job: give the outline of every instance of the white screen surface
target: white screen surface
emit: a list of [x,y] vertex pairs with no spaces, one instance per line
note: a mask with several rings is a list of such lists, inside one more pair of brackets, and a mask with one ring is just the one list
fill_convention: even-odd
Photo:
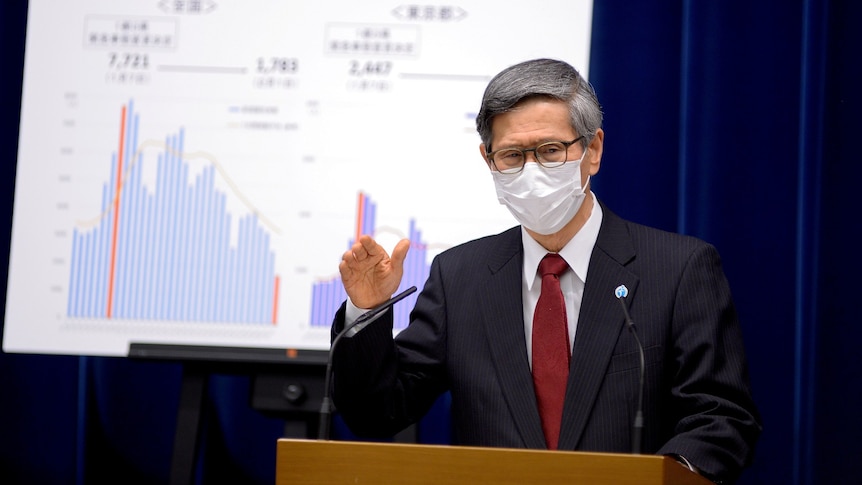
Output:
[[[449,246],[509,228],[516,223],[496,199],[489,172],[479,155],[474,119],[486,82],[504,67],[536,56],[567,60],[587,76],[592,1],[491,2],[467,0],[441,6],[378,1],[161,0],[59,2],[30,0],[3,351],[89,355],[127,355],[129,342],[259,348],[328,349],[331,317],[343,298],[337,271],[338,261],[358,232],[371,232],[388,248],[403,236],[413,241],[405,283],[421,286],[432,257]],[[403,326],[416,295],[396,306],[396,326]]]

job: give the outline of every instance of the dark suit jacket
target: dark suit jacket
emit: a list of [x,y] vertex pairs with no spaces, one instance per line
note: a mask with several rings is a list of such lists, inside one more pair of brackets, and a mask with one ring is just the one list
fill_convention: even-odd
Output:
[[[732,481],[751,458],[760,429],[759,418],[750,394],[742,338],[729,288],[716,249],[699,240],[638,225],[621,219],[603,206],[604,218],[590,262],[576,334],[558,449],[631,453],[631,432],[638,392],[639,355],[634,337],[626,330],[625,318],[613,290],[622,283],[629,289],[628,304],[646,353],[643,452],[683,455],[711,476]],[[390,435],[421,418],[441,393],[450,390],[453,440],[454,444],[522,448],[545,448],[526,351],[522,305],[523,251],[519,226],[500,234],[472,241],[445,251],[432,262],[430,276],[412,312],[410,325],[393,340],[391,312],[353,337],[341,340],[334,356],[334,403],[355,434],[376,436]],[[344,326],[344,306],[333,325],[333,336]]]

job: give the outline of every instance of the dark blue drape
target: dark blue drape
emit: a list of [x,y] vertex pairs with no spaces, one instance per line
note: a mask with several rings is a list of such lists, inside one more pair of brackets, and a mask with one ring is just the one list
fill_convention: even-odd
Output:
[[[862,428],[854,410],[862,398],[862,362],[854,280],[862,270],[851,243],[860,231],[852,196],[862,175],[854,141],[860,132],[862,33],[862,3],[851,0],[671,1],[595,0],[590,78],[606,111],[604,164],[593,185],[598,196],[620,215],[639,222],[703,238],[719,248],[741,317],[755,395],[766,425],[753,466],[743,475],[740,484],[785,484],[853,483],[856,479]],[[182,373],[181,365],[108,358],[0,354],[0,482],[14,483],[96,483],[121,475],[126,483],[166,483]],[[249,378],[239,375],[216,375],[210,379],[205,439],[197,476],[208,483],[217,477],[245,483],[273,483],[274,443],[283,423],[248,408]],[[0,217],[4,228],[10,228],[17,143],[26,1],[0,2]],[[446,442],[446,403],[443,399],[418,429],[424,442]],[[6,281],[9,229],[0,238],[0,280]],[[525,27],[525,41],[536,32]]]
[[862,18],[860,4],[849,1],[736,1],[706,2],[692,0],[677,2],[596,1],[590,76],[606,108],[604,169],[595,180],[595,191],[618,213],[641,222],[703,238],[719,248],[741,317],[755,394],[766,424],[754,465],[742,478],[742,483],[847,483],[855,481],[855,465],[862,453],[858,440],[862,428],[852,412],[860,398],[859,377],[862,361],[852,345],[861,338],[852,314],[851,277],[859,273],[860,262],[846,249],[859,227],[853,215],[853,185],[861,173],[852,137],[859,131],[860,34],[857,26]]

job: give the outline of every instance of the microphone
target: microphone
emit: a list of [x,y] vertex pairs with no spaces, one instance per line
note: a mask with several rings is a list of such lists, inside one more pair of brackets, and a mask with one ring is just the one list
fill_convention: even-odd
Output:
[[371,309],[364,313],[356,320],[344,328],[333,340],[329,352],[325,374],[324,389],[324,395],[322,401],[319,420],[318,439],[323,440],[328,440],[330,433],[332,402],[331,404],[330,390],[332,374],[332,359],[336,346],[341,339],[346,336],[351,337],[370,323],[377,316],[417,290],[417,286],[412,286],[383,303]]
[[642,433],[644,425],[643,410],[643,400],[645,373],[645,359],[643,346],[638,336],[635,325],[628,311],[625,298],[628,294],[628,290],[625,285],[621,285],[616,288],[614,292],[621,305],[625,318],[627,326],[634,338],[637,344],[640,356],[640,376],[637,409],[632,429],[632,454],[641,454],[642,438]]

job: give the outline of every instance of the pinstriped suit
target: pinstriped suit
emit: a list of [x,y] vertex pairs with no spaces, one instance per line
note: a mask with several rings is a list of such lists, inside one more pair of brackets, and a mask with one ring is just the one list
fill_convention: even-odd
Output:
[[[741,336],[730,292],[715,248],[694,238],[669,233],[624,221],[603,206],[604,217],[588,271],[573,352],[559,443],[560,450],[631,452],[631,430],[638,392],[639,358],[634,338],[629,334],[613,290],[622,283],[629,288],[628,304],[646,352],[644,453],[682,454],[709,475],[732,480],[750,460],[760,429],[759,418],[751,398]],[[352,338],[342,340],[334,357],[334,402],[352,430],[360,435],[389,436],[421,417],[442,391],[451,390],[453,435],[455,444],[523,448],[545,448],[526,351],[521,292],[523,257],[520,227],[473,241],[441,253],[432,264],[430,277],[413,310],[410,326],[393,341],[391,312]],[[333,325],[333,335],[344,325],[343,306]]]

